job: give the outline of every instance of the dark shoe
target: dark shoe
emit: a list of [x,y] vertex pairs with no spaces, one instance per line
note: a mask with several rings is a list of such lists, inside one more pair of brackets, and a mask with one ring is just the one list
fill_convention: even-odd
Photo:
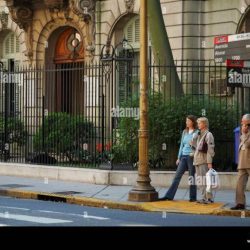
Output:
[[245,205],[241,204],[237,204],[236,206],[232,207],[231,206],[231,210],[244,210],[245,209]]
[[158,201],[162,201],[171,200],[171,199],[164,197],[160,198],[158,198]]
[[208,204],[206,200],[204,199],[200,199],[202,200],[198,200],[197,203],[202,204]]
[[190,199],[189,202],[196,202],[198,200],[194,199]]
[[211,199],[208,199],[207,202],[207,204],[210,204],[215,202]]

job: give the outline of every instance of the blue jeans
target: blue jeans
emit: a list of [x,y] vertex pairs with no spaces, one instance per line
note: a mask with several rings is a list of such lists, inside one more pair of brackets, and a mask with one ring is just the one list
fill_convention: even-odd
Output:
[[[195,168],[193,165],[193,158],[192,158],[189,156],[182,156],[178,165],[175,176],[171,185],[169,189],[164,197],[170,200],[173,200],[177,190],[182,177],[186,170],[190,171],[189,172],[189,178],[191,175],[194,181],[195,179]],[[189,184],[190,188],[190,193],[189,191],[190,200],[196,200],[197,192],[197,188],[195,184],[195,182],[193,182],[194,185]]]

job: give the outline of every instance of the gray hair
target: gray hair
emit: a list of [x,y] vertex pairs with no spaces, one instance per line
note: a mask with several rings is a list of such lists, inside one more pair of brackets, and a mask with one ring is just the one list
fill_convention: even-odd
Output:
[[245,120],[250,121],[250,114],[245,114],[244,116],[243,114],[242,120]]
[[205,117],[201,117],[197,119],[197,122],[202,122],[207,126],[205,127],[209,128],[209,122],[207,118]]

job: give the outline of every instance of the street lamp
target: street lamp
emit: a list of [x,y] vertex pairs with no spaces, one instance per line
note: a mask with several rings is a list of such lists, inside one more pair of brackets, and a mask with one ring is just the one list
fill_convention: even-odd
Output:
[[148,141],[149,137],[148,124],[148,64],[147,66],[148,56],[147,52],[148,48],[148,44],[147,5],[147,0],[140,0],[140,56],[140,118],[139,141],[139,164],[137,182],[136,186],[129,192],[128,201],[139,201],[144,202],[158,200],[158,194],[155,190],[150,184],[151,180],[149,176],[150,172],[148,162]]

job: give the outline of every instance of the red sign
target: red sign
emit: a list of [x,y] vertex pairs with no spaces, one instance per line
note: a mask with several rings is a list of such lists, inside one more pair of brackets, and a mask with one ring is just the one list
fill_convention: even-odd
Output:
[[214,44],[219,44],[228,43],[228,36],[226,35],[224,36],[219,36],[214,38]]
[[226,62],[227,67],[234,67],[243,68],[244,66],[244,60],[233,60],[227,59]]

